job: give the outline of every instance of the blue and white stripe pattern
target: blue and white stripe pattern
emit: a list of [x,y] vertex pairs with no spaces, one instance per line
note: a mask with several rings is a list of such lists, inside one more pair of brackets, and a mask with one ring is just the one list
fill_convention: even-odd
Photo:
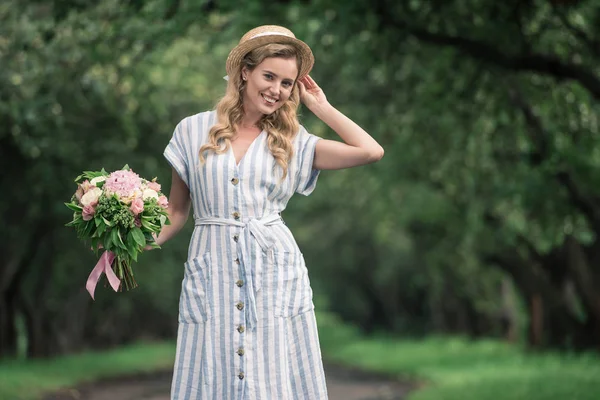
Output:
[[304,259],[291,232],[279,217],[294,193],[308,195],[314,190],[319,172],[312,168],[315,147],[319,138],[309,133],[302,127],[294,139],[294,155],[290,163],[287,177],[281,182],[281,170],[268,149],[266,132],[261,132],[237,165],[231,148],[224,154],[206,153],[206,163],[200,163],[198,150],[207,140],[209,129],[216,121],[216,111],[210,111],[185,118],[178,124],[164,155],[190,189],[194,209],[195,229],[190,242],[180,300],[178,340],[171,395],[171,399],[183,400],[308,399],[328,399],[312,299],[312,292]]

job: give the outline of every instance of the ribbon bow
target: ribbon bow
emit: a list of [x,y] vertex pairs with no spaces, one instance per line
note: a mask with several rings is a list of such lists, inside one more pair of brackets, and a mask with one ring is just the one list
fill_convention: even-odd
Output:
[[120,281],[114,272],[111,266],[115,258],[115,254],[109,251],[105,251],[94,268],[91,272],[89,276],[86,284],[86,288],[93,300],[96,286],[102,274],[105,273],[110,284],[114,291],[117,292],[120,285]]

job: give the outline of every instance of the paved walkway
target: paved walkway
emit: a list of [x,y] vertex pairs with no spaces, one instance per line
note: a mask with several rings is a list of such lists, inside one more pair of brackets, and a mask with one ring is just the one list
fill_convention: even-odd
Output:
[[[44,400],[169,400],[171,370],[157,373],[128,377],[107,380],[82,386],[76,389],[65,389],[45,397]],[[373,374],[334,365],[328,363],[325,367],[330,400],[404,400],[406,395],[411,389],[410,385],[395,381]]]

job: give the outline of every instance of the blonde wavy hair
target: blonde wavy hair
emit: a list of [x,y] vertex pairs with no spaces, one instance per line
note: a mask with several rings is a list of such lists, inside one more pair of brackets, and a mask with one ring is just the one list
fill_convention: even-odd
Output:
[[[251,71],[268,57],[296,58],[298,64],[300,64],[296,49],[293,45],[277,44],[267,44],[253,50],[244,57],[234,75],[229,77],[225,95],[216,105],[217,116],[218,122],[209,130],[208,142],[199,149],[200,162],[205,163],[204,153],[208,150],[221,155],[230,149],[232,139],[235,135],[235,131],[241,122],[244,115],[243,104],[243,94],[247,84],[242,78],[242,71],[244,67]],[[293,155],[292,140],[299,130],[299,125],[297,117],[297,110],[300,102],[299,89],[295,83],[290,96],[281,107],[271,114],[265,115],[259,120],[258,127],[262,130],[266,131],[269,150],[283,171],[282,180],[287,176],[289,162]],[[302,65],[298,65],[299,71]]]

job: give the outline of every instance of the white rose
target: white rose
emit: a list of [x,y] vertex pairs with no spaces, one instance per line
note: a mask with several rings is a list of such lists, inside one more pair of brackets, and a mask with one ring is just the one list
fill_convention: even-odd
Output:
[[157,200],[158,200],[158,193],[154,190],[147,188],[145,189],[144,190],[142,196],[143,200],[145,200],[149,198],[153,198]]
[[96,177],[91,180],[90,183],[91,184],[95,186],[97,183],[102,182],[106,180],[106,177],[104,176],[98,176],[100,177]]
[[82,196],[80,201],[83,206],[93,205],[97,204],[98,200],[102,193],[102,189],[95,187],[93,187],[86,193]]

